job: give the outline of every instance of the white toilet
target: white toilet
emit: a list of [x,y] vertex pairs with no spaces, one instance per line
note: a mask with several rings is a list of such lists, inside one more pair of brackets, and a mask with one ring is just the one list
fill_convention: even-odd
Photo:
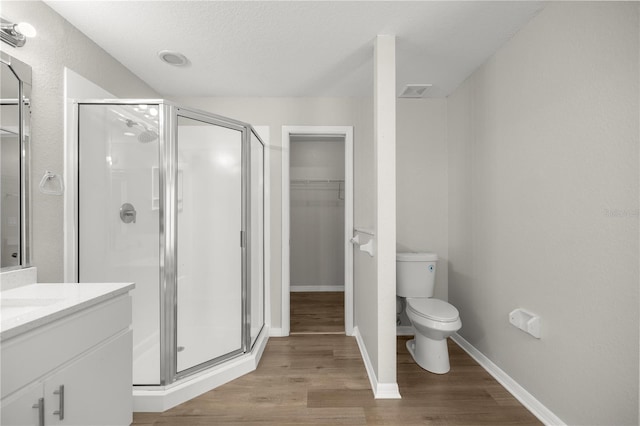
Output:
[[461,322],[458,311],[454,306],[442,300],[431,298],[434,292],[437,255],[433,253],[397,253],[397,295],[406,298],[406,313],[415,330],[415,338],[407,342],[407,348],[418,365],[424,369],[433,373],[440,374],[448,373],[450,366],[446,339],[461,328]]

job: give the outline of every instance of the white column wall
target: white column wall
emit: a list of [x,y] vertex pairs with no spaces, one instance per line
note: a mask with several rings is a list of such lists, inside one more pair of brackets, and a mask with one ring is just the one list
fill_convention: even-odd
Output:
[[[395,286],[396,232],[396,177],[395,173],[396,121],[395,35],[378,35],[375,42],[374,56],[374,150],[376,193],[375,200],[375,259],[377,282],[377,288],[373,289],[377,302],[377,310],[370,310],[367,320],[356,323],[362,335],[364,345],[371,359],[378,386],[374,391],[377,397],[399,397],[396,379],[396,363]],[[373,343],[370,338],[373,334],[377,335],[377,342]]]

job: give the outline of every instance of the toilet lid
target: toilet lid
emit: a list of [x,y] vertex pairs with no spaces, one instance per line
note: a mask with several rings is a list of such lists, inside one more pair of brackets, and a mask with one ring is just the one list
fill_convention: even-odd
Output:
[[459,317],[459,312],[454,306],[442,300],[430,298],[409,298],[407,301],[407,306],[413,313],[422,317],[436,321],[447,322],[451,322],[456,321]]

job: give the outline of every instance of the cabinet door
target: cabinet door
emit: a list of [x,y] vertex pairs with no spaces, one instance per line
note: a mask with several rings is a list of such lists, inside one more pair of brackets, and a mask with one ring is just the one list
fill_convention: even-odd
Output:
[[[9,397],[2,401],[1,412],[1,419],[0,424],[4,426],[35,426],[39,425],[39,413],[38,408],[33,408],[33,405],[38,403],[39,399],[43,397],[43,387],[42,382],[37,382],[28,388],[20,391],[15,395]],[[48,408],[45,403],[45,411]]]
[[[89,425],[129,425],[132,421],[132,331],[128,331],[117,338],[93,350],[63,370],[47,379],[44,384],[44,391],[46,403],[46,425],[84,426]],[[60,420],[59,415],[52,412],[60,409],[60,395],[53,393],[59,390],[59,385],[64,385],[64,419]]]

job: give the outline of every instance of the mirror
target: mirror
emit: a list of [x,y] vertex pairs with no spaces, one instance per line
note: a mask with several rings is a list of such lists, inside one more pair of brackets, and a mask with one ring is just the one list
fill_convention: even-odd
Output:
[[30,267],[29,219],[29,184],[28,180],[29,172],[30,108],[31,84],[31,68],[27,65],[0,51],[0,219],[0,267],[2,271]]

